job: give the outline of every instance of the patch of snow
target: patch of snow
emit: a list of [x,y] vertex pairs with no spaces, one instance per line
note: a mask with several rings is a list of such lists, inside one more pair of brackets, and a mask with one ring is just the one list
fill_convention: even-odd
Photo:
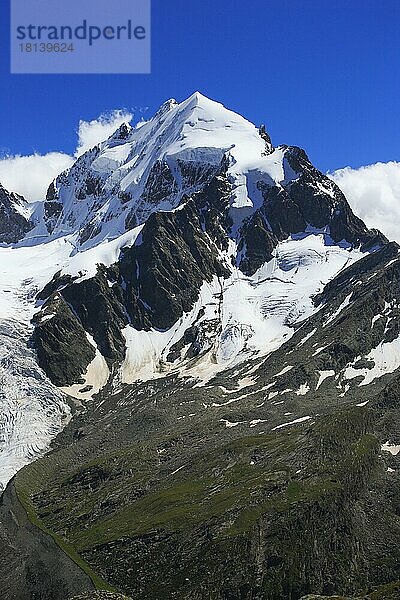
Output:
[[302,346],[316,333],[317,329],[315,328],[304,337],[298,344],[298,346]]
[[336,319],[339,314],[350,304],[351,298],[353,294],[351,293],[350,293],[341,304],[338,308],[326,321],[323,326],[324,327],[325,327]]
[[375,324],[382,316],[383,315],[380,314],[376,315],[372,318],[371,329],[373,328]]
[[286,366],[277,374],[273,377],[278,377],[288,372],[292,369],[293,369],[293,365],[289,365],[287,366]]
[[400,336],[390,342],[382,342],[365,357],[369,361],[373,361],[374,367],[370,369],[366,368],[362,369],[355,369],[354,366],[361,357],[359,357],[350,365],[345,369],[343,379],[353,379],[357,377],[362,377],[363,379],[359,385],[364,386],[368,385],[377,379],[383,376],[395,372],[400,366]]
[[323,346],[318,348],[317,348],[313,354],[312,356],[316,356],[322,352],[327,346]]
[[289,422],[284,423],[273,428],[272,431],[281,429],[282,428],[295,424],[302,423],[311,419],[311,416],[304,416],[306,417],[302,417]]
[[228,420],[224,419],[220,419],[220,422],[223,422],[227,428],[232,428],[237,426],[241,423],[239,422],[231,422]]
[[299,389],[294,393],[299,396],[303,396],[307,394],[310,390],[310,387],[308,383],[303,383],[305,384],[301,384]]
[[250,421],[250,427],[252,428],[256,426],[261,423],[265,423],[269,421],[268,420],[256,419]]
[[247,376],[237,381],[238,386],[237,388],[238,390],[255,385],[258,379]]
[[396,455],[399,454],[400,450],[400,445],[394,445],[389,443],[389,441],[387,442],[381,446],[381,450],[387,452],[388,452],[394,456],[398,456]]
[[362,407],[366,406],[369,402],[369,400],[366,400],[366,401],[356,404],[357,407]]
[[334,377],[335,375],[335,371],[331,370],[327,370],[323,371],[319,371],[319,379],[316,388],[316,390],[318,390],[322,384],[327,378]]
[[42,316],[40,320],[40,322],[41,324],[52,319],[55,315],[53,314],[47,314],[43,316]]
[[106,384],[110,376],[110,372],[106,361],[99,350],[94,339],[87,333],[85,333],[90,344],[95,348],[96,354],[94,359],[88,366],[85,375],[82,376],[84,380],[84,384],[75,384],[71,386],[60,388],[64,393],[79,400],[86,400],[90,399],[102,389]]
[[217,277],[210,283],[205,282],[200,291],[199,297],[192,310],[181,317],[173,327],[165,331],[160,331],[153,329],[149,331],[139,331],[128,325],[123,330],[123,334],[126,340],[127,352],[121,371],[121,378],[123,383],[132,383],[138,380],[147,380],[163,376],[170,371],[179,371],[186,376],[190,375],[200,380],[203,384],[207,383],[218,370],[217,361],[211,359],[209,353],[187,366],[187,369],[181,369],[181,365],[177,367],[165,360],[171,347],[182,338],[185,331],[196,319],[201,308],[205,306],[205,314],[202,319],[212,320],[216,318],[218,311],[218,298],[220,294],[220,285]]
[[[67,264],[62,271],[63,274],[68,274],[74,277],[79,277],[78,281],[91,278],[96,274],[97,269],[97,265],[101,264],[108,267],[117,262],[119,258],[122,248],[131,247],[138,238],[144,225],[142,225],[130,230],[112,241],[105,241],[93,247],[86,250],[77,251],[75,247],[72,255]],[[73,242],[74,238],[68,238]]]
[[184,468],[185,465],[183,465],[181,466],[172,472],[170,475],[171,476],[177,473]]

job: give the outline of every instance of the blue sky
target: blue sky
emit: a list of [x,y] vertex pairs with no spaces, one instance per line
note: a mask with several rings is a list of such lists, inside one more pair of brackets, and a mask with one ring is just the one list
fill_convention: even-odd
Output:
[[15,154],[55,151],[73,152],[76,146],[76,130],[79,119],[90,120],[105,112],[119,108],[131,109],[139,116],[149,117],[165,99],[172,97],[182,100],[197,89],[242,114],[257,124],[265,122],[275,144],[285,143],[303,146],[321,170],[333,170],[346,165],[356,166],[399,159],[400,119],[399,34],[400,0],[253,0],[246,2],[239,0],[153,0],[153,55],[151,75],[44,75],[9,75],[8,22],[7,2],[2,2],[1,15],[0,108],[2,117],[0,137],[0,151]]

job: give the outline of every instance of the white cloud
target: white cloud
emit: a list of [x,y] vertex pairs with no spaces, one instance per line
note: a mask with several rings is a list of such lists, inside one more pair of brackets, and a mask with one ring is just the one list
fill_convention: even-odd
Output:
[[28,156],[13,156],[5,157],[0,160],[0,182],[7,190],[15,192],[23,196],[29,201],[35,201],[44,199],[46,194],[47,189],[52,180],[60,173],[71,166],[75,159],[66,154],[56,152],[52,152],[44,155],[36,154]]
[[111,113],[102,115],[97,119],[90,121],[80,121],[78,131],[78,145],[75,156],[80,156],[85,152],[106,139],[121,125],[125,122],[130,122],[134,116],[131,113],[120,110],[116,110]]
[[400,162],[389,162],[387,163],[378,163],[356,169],[348,167],[327,174],[334,180],[344,193],[356,215],[362,218],[368,227],[374,227],[380,230],[391,240],[400,241]]
[[[51,152],[43,155],[37,154],[25,156],[6,156],[0,159],[0,182],[7,190],[15,192],[23,196],[29,201],[35,201],[44,199],[48,187],[55,177],[73,164],[75,158],[61,152]],[[97,119],[90,121],[80,121],[78,129],[78,142],[75,157],[79,156],[92,147],[108,138],[123,122],[131,122],[132,114],[121,110],[117,110],[107,115],[102,115]]]

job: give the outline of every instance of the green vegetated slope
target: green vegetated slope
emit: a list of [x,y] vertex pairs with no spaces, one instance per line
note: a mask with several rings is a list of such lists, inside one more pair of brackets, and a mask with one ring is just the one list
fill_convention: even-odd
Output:
[[[103,581],[138,598],[222,598],[231,597],[296,598],[309,591],[341,591],[349,593],[370,583],[384,582],[397,577],[400,529],[396,513],[399,482],[396,473],[388,473],[375,430],[380,410],[346,405],[312,420],[272,432],[261,431],[259,426],[245,430],[209,420],[207,413],[174,422],[168,416],[168,385],[164,382],[163,389],[156,392],[159,416],[153,406],[133,406],[142,417],[123,424],[113,423],[120,440],[116,450],[114,438],[108,441],[106,421],[113,413],[112,409],[97,422],[96,432],[80,427],[80,439],[22,470],[15,481],[18,494],[31,508],[31,518],[36,519],[61,542],[62,548],[86,569],[83,560],[98,575],[94,582],[101,588]],[[173,400],[184,399],[190,390],[174,388]]]

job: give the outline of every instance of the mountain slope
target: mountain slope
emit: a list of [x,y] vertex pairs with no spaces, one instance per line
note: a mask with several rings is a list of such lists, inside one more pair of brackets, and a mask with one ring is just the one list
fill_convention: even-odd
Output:
[[[37,515],[49,530],[64,537],[91,567],[116,588],[136,598],[234,598],[297,599],[307,593],[361,595],[361,591],[399,579],[398,452],[400,435],[398,413],[399,365],[388,361],[391,344],[398,342],[399,246],[391,244],[364,258],[332,280],[318,300],[319,308],[278,351],[221,373],[202,387],[194,379],[172,376],[121,387],[118,391],[104,390],[61,434],[53,451],[36,464],[23,469],[16,477],[16,492],[29,500]],[[386,363],[367,358],[382,347]],[[358,378],[347,370],[354,363]]]

